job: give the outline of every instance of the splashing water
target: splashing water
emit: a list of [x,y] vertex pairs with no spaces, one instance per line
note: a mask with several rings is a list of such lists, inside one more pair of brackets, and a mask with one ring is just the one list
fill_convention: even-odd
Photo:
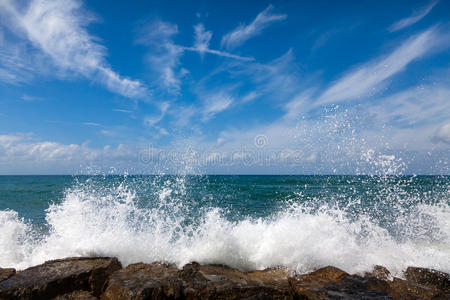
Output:
[[189,262],[218,263],[245,270],[251,270],[282,266],[300,272],[307,272],[330,264],[352,273],[370,270],[376,264],[384,265],[397,274],[410,265],[450,271],[450,234],[449,177],[379,176],[208,176],[93,176],[89,177],[72,178],[73,184],[66,189],[61,200],[51,204],[45,212],[45,222],[39,226],[34,221],[21,219],[18,212],[11,210],[0,210],[0,267],[15,267],[21,269],[52,259],[73,256],[116,256],[123,264],[159,261],[175,263],[180,267]]

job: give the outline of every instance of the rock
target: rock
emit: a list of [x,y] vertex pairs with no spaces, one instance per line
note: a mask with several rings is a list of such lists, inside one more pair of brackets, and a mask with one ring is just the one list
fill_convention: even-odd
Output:
[[84,291],[75,291],[70,293],[55,297],[53,300],[98,300],[98,298],[93,296],[90,292]]
[[335,267],[329,266],[320,269],[308,274],[295,276],[290,278],[289,282],[297,297],[301,299],[388,299],[392,299],[382,290],[390,288],[384,281],[374,277],[369,277],[365,278],[357,275],[351,275]]
[[142,299],[165,299],[169,298],[174,299],[180,298],[182,294],[182,284],[181,280],[177,278],[179,270],[175,266],[158,263],[147,264],[139,263],[130,265],[124,269],[117,271],[109,278],[106,289],[101,298],[103,300],[120,300],[131,299],[135,300]]
[[378,265],[376,265],[372,271],[372,272],[365,273],[365,277],[376,277],[376,278],[384,280],[388,280],[391,276],[391,275],[388,269],[382,266]]
[[404,274],[407,281],[422,285],[432,289],[436,289],[450,294],[450,278],[449,274],[442,272],[426,268],[408,267]]
[[48,261],[41,265],[29,268],[16,274],[5,280],[0,282],[0,299],[49,299],[79,290],[84,291],[90,291],[93,295],[99,297],[103,290],[104,285],[110,274],[121,268],[120,262],[115,258],[68,258],[58,260]]
[[450,299],[448,287],[448,274],[429,269],[409,267],[405,273],[406,280],[398,278],[394,278],[389,281],[390,274],[388,270],[381,266],[376,266],[372,273],[366,273],[366,276],[374,276],[384,280],[388,286],[385,285],[374,287],[374,289],[381,290],[385,292],[394,299]]
[[0,282],[3,281],[16,274],[16,270],[12,268],[4,268],[6,269],[0,268]]
[[160,263],[145,264],[141,263],[133,264],[123,269],[116,258],[68,258],[48,262],[16,273],[14,269],[0,269],[0,299],[43,299],[66,300],[120,300],[131,299],[135,300],[148,299],[409,299],[450,299],[449,274],[429,269],[410,267],[405,271],[405,279],[393,278],[388,270],[381,266],[375,266],[372,272],[366,273],[364,277],[357,275],[351,275],[337,268],[329,266],[307,274],[293,276],[285,269],[267,269],[262,271],[244,272],[222,265],[200,265],[196,263],[187,264],[180,271],[176,266]]
[[[267,270],[259,272],[245,273],[235,269],[220,265],[200,265],[196,263],[192,263],[185,266],[180,272],[179,276],[183,283],[183,292],[186,299],[287,299],[291,299],[292,297],[286,277],[279,276],[280,272]],[[276,275],[276,278],[271,278],[269,274]]]

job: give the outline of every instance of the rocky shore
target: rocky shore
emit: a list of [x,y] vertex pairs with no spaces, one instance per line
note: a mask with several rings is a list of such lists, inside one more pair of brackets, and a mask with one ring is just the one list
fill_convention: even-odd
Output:
[[392,277],[384,267],[376,266],[373,271],[362,276],[349,274],[337,268],[329,266],[304,275],[294,275],[282,269],[269,269],[261,271],[244,272],[221,265],[200,265],[196,263],[188,264],[180,270],[176,266],[159,263],[146,264],[140,263],[130,265],[124,268],[116,258],[70,258],[55,260],[17,272],[13,269],[0,269],[0,299],[83,299],[87,300],[100,299],[104,300],[115,299],[450,299],[450,281],[449,274],[429,269],[410,267],[404,273],[404,279]]

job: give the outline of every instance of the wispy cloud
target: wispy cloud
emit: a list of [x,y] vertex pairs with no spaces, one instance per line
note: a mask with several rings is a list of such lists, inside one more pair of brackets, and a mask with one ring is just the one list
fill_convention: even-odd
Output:
[[110,136],[115,136],[116,134],[116,132],[111,130],[100,130],[100,133],[103,135],[108,136],[112,137]]
[[119,109],[113,109],[113,111],[118,112],[125,113],[129,114],[133,112],[131,110]]
[[101,126],[101,124],[92,122],[84,122],[83,125],[88,126],[97,126],[95,127]]
[[368,105],[368,109],[376,116],[378,123],[385,124],[391,124],[400,127],[404,127],[432,125],[440,124],[447,121],[450,114],[450,88],[442,85],[422,85],[411,87],[401,92],[395,93],[381,99],[377,99],[372,103]]
[[293,93],[297,92],[301,84],[299,78],[300,72],[291,48],[286,53],[275,59],[266,63],[255,62],[247,63],[243,63],[238,61],[228,64],[221,72],[228,72],[231,78],[234,82],[238,81],[239,83],[248,85],[255,89],[260,96],[264,96],[271,95],[282,101]]
[[184,50],[197,52],[203,57],[205,53],[207,53],[219,56],[240,60],[250,61],[255,59],[251,57],[244,57],[232,54],[224,51],[214,50],[209,48],[209,43],[212,37],[212,31],[206,31],[203,24],[199,24],[194,27],[195,35],[194,47],[183,47]]
[[204,102],[204,106],[202,112],[202,120],[207,121],[213,118],[217,114],[226,110],[233,104],[234,100],[231,96],[223,92],[218,92],[220,93],[213,94],[205,97]]
[[188,71],[180,67],[180,58],[183,52],[182,48],[174,43],[173,38],[178,32],[178,28],[177,25],[162,21],[158,19],[145,24],[139,28],[139,35],[136,41],[137,43],[146,45],[150,47],[151,53],[147,56],[151,70],[156,73],[158,77],[157,79],[158,85],[171,94],[177,94],[180,92],[181,78],[188,73]]
[[189,73],[188,69],[183,68],[180,61],[182,56],[185,51],[197,52],[203,57],[206,53],[238,60],[247,61],[254,60],[250,57],[243,57],[226,52],[208,48],[212,37],[212,31],[207,31],[203,24],[197,24],[194,28],[194,46],[185,46],[179,45],[174,42],[174,38],[178,33],[178,25],[159,20],[155,20],[143,26],[139,31],[139,36],[136,43],[144,44],[151,47],[151,52],[148,56],[151,68],[158,76],[159,85],[168,92],[175,95],[180,93],[181,79]]
[[34,48],[39,50],[51,59],[52,63],[67,76],[72,72],[76,74],[98,82],[111,91],[126,97],[133,98],[146,95],[146,89],[142,82],[123,77],[111,69],[106,60],[106,49],[98,43],[98,39],[90,35],[85,27],[94,19],[88,13],[82,10],[81,2],[76,0],[57,1],[37,0],[32,0],[27,7],[19,7],[21,2],[2,0],[0,4],[0,12],[3,16],[3,23],[7,26],[19,37],[29,41]]
[[228,49],[232,49],[237,47],[241,45],[251,38],[260,34],[264,28],[268,27],[271,23],[283,20],[287,18],[287,15],[283,14],[272,14],[273,6],[269,5],[267,8],[257,15],[257,17],[248,25],[241,25],[226,35],[222,38],[221,45]]
[[201,24],[197,24],[194,28],[195,34],[194,48],[198,49],[199,53],[202,54],[209,48],[209,44],[212,37],[212,31],[206,31],[203,24],[199,23]]
[[45,99],[41,97],[25,95],[22,95],[21,99],[26,102],[35,102],[44,101]]
[[346,75],[339,79],[327,89],[319,98],[316,104],[323,104],[338,103],[356,99],[374,92],[379,84],[391,77],[404,70],[408,64],[421,57],[434,48],[440,37],[435,28],[431,28],[410,38],[388,55],[367,63],[351,71]]
[[432,141],[436,143],[440,143],[438,142],[449,144],[450,146],[450,123],[446,123],[436,129],[434,136],[432,137]]
[[402,19],[395,23],[390,26],[389,29],[392,33],[393,32],[403,29],[412,25],[416,23],[426,16],[439,1],[438,0],[434,0],[431,2],[426,6],[415,12],[409,17]]
[[162,120],[166,114],[170,106],[171,105],[167,102],[163,102],[159,104],[160,114],[156,116],[149,116],[145,117],[144,122],[145,124],[150,126],[154,126]]
[[252,91],[248,93],[241,98],[241,102],[244,103],[248,103],[253,101],[259,97],[260,95],[260,94],[254,91]]

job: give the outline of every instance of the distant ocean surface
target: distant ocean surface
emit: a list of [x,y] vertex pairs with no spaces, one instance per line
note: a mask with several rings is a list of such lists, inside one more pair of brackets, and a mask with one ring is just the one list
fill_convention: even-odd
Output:
[[300,272],[307,272],[330,264],[352,273],[368,271],[376,264],[385,266],[397,275],[407,266],[421,266],[450,272],[450,176],[157,176],[150,176],[0,176],[0,267],[13,267],[21,269],[52,259],[73,256],[117,256],[123,264],[159,261],[174,263],[180,266],[192,262],[225,264],[243,270],[252,270],[273,267],[284,267]]

